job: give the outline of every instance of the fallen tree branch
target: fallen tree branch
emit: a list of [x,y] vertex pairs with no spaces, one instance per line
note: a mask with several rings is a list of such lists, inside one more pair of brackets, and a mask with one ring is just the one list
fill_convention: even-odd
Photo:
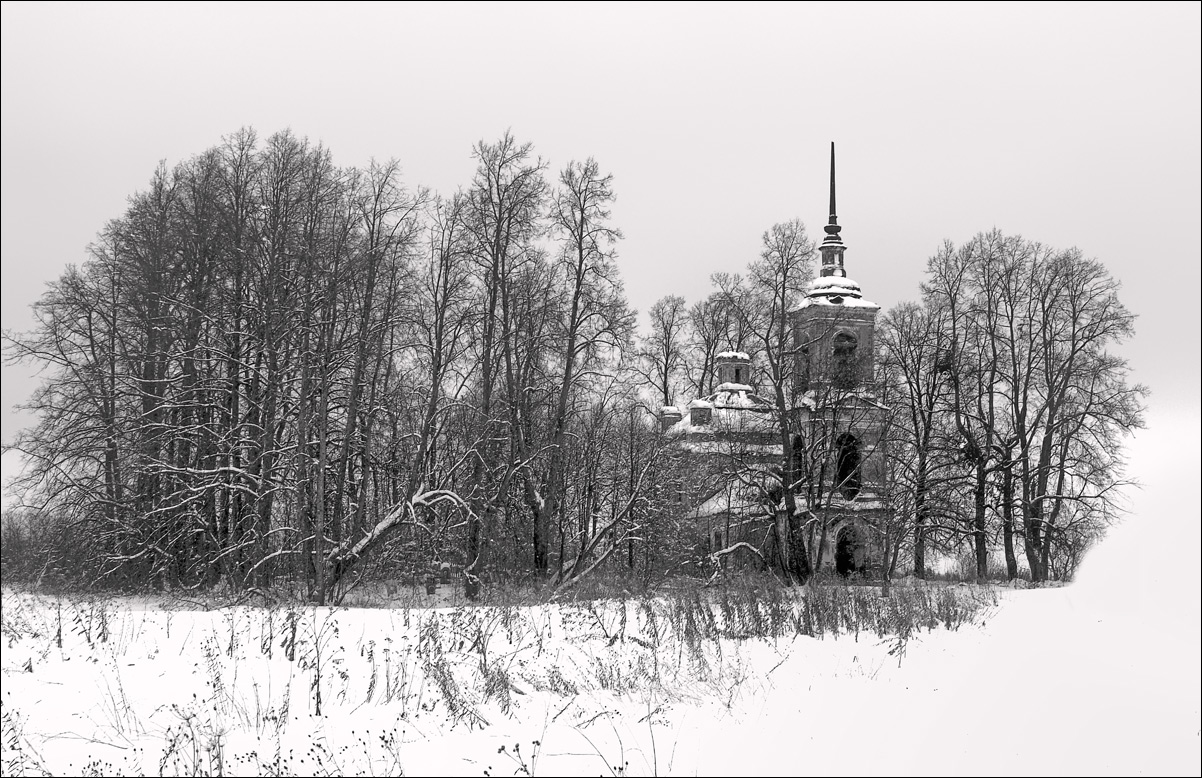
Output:
[[744,541],[741,541],[726,548],[710,553],[708,557],[714,565],[714,571],[705,585],[709,586],[714,583],[722,571],[721,561],[726,556],[733,554],[738,551],[743,550],[749,551],[757,557],[766,568],[769,567],[763,554],[759,549]]

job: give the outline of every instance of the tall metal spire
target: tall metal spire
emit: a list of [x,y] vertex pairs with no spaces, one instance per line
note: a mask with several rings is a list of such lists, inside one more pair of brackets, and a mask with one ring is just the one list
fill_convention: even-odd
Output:
[[843,254],[845,247],[839,235],[841,228],[837,223],[836,204],[835,163],[835,147],[832,141],[831,147],[830,182],[830,211],[828,223],[824,228],[826,235],[819,249],[822,256],[822,264],[820,275],[824,277],[833,276],[845,277],[846,273],[843,266]]
[[835,163],[835,147],[833,142],[831,142],[830,188],[829,225],[837,225]]

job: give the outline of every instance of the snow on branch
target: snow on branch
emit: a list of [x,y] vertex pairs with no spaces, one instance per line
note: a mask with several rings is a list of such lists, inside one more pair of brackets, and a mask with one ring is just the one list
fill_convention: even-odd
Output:
[[436,489],[420,493],[396,506],[364,536],[357,541],[349,540],[345,541],[327,554],[326,562],[333,563],[357,559],[387,534],[400,525],[410,525],[425,528],[424,524],[418,520],[416,515],[417,509],[431,509],[441,503],[449,503],[470,515],[470,509],[466,502],[455,492],[443,489]]

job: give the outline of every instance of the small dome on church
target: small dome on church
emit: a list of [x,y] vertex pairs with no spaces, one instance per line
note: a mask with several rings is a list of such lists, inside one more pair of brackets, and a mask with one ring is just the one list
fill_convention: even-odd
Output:
[[752,386],[745,384],[733,382],[724,382],[717,387],[715,393],[704,399],[716,409],[722,409],[734,411],[770,411],[774,405],[768,400],[755,394]]

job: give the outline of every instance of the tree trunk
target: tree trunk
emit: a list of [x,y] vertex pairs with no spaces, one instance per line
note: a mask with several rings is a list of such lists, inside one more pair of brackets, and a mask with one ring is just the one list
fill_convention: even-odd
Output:
[[918,456],[914,498],[915,502],[915,533],[913,574],[920,579],[925,578],[926,570],[925,558],[927,535],[927,502],[926,461],[925,450],[920,448]]
[[1014,543],[1014,520],[1013,513],[1014,493],[1012,463],[1008,461],[1002,471],[1002,503],[1004,551],[1007,570],[1007,579],[1013,582],[1018,576],[1018,567]]
[[984,583],[988,575],[988,558],[986,528],[986,508],[987,470],[985,462],[981,459],[976,466],[976,475],[973,493],[974,503],[973,531],[976,578],[978,583]]

